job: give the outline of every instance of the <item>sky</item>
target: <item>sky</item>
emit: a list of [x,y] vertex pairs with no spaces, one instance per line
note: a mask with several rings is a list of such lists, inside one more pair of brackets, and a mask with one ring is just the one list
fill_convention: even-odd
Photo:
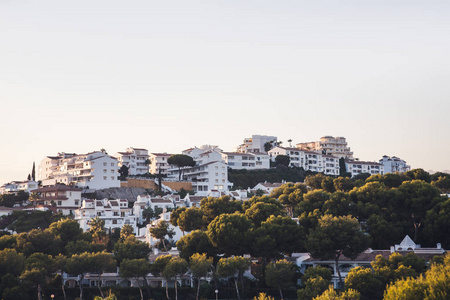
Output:
[[377,161],[384,155],[400,157],[413,167],[437,171],[450,169],[450,83],[450,1],[359,1],[301,1],[232,0],[226,1],[115,1],[1,0],[0,8],[0,184],[14,180],[24,180],[31,171],[33,160],[38,165],[44,157],[62,152],[86,153],[104,148],[111,155],[128,147],[146,148],[151,152],[179,153],[184,149],[205,144],[217,145],[227,151],[233,151],[245,138],[255,134],[276,136],[286,145],[289,138],[295,143],[314,141],[325,135],[345,136],[356,157],[362,160]]

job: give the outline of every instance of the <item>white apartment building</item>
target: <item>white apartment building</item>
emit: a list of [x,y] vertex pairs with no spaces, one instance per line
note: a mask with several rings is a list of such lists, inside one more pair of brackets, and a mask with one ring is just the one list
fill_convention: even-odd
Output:
[[167,159],[173,154],[163,153],[151,153],[149,154],[150,164],[150,173],[153,174],[159,174],[160,170],[162,175],[168,175],[168,171],[170,167],[168,163],[167,164]]
[[253,153],[225,152],[221,152],[222,158],[227,164],[229,168],[234,169],[246,169],[250,170],[261,169],[270,169],[270,164],[269,155],[264,153]]
[[97,151],[90,153],[66,157],[62,156],[58,159],[55,157],[46,157],[41,163],[41,169],[40,167],[42,182],[43,186],[53,185],[58,183],[62,183],[68,185],[75,185],[81,188],[98,189],[102,189],[114,187],[120,187],[120,182],[118,178],[118,166],[117,159],[109,155],[103,151]]
[[122,199],[113,200],[104,199],[100,200],[83,200],[81,207],[75,211],[75,220],[79,222],[81,228],[85,232],[89,231],[90,227],[89,224],[92,219],[98,217],[105,222],[105,230],[111,231],[116,228],[121,228],[122,226],[127,224],[133,226],[133,232],[137,234],[138,233],[137,220],[137,216],[133,213],[133,209],[128,207],[128,200]]
[[379,163],[383,165],[383,169],[384,171],[382,174],[398,172],[402,173],[405,172],[410,171],[411,167],[403,160],[395,156],[391,157],[384,155],[379,161]]
[[352,177],[359,174],[363,173],[367,173],[372,175],[379,174],[383,174],[383,165],[379,163],[366,161],[352,160],[354,161],[346,161],[346,171],[350,173]]
[[319,152],[323,153],[327,155],[331,155],[339,158],[352,159],[353,157],[353,153],[350,148],[347,144],[345,137],[339,137],[325,136],[321,137],[319,141],[303,143],[296,144],[297,148],[306,150]]
[[38,188],[38,183],[32,180],[28,180],[24,181],[14,181],[7,183],[3,184],[0,188],[0,194],[14,193],[14,194],[21,190],[30,193],[34,190]]
[[34,201],[36,205],[56,206],[56,212],[65,215],[70,215],[81,206],[81,196],[82,190],[72,186],[62,185],[56,185],[40,188],[32,191],[38,195],[38,199]]
[[128,169],[129,175],[133,175],[144,174],[148,173],[150,169],[148,164],[146,162],[149,158],[148,150],[140,148],[128,147],[125,152],[118,152],[113,156],[118,159],[118,164],[119,170],[124,164]]
[[245,138],[243,144],[237,147],[237,152],[246,153],[266,153],[264,145],[267,143],[276,143],[277,141],[277,137],[273,136],[257,135],[252,135],[252,137],[250,138]]
[[58,168],[60,160],[63,159],[75,156],[77,154],[73,153],[69,153],[61,152],[56,156],[48,156],[43,159],[38,167],[38,179],[42,181],[50,177],[54,171]]
[[275,161],[276,156],[281,155],[285,155],[290,157],[290,167],[301,167],[305,170],[323,173],[327,175],[339,175],[339,158],[334,156],[321,154],[320,152],[316,152],[303,150],[297,148],[293,148],[283,147],[277,146],[268,152],[271,160]]

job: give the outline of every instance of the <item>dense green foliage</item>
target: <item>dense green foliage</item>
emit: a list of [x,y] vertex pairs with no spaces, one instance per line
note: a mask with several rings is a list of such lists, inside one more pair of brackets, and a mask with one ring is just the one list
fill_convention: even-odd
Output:
[[292,167],[294,168],[273,168],[265,170],[249,170],[241,169],[243,170],[229,169],[228,172],[228,180],[233,183],[233,186],[238,189],[243,189],[252,188],[261,182],[280,182],[284,181],[291,182],[303,182],[307,174],[310,174],[310,171],[306,172],[303,168]]

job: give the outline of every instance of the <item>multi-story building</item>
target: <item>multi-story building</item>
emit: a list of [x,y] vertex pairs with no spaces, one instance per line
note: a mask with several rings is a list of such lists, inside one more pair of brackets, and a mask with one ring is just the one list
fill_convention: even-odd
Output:
[[48,156],[44,158],[38,168],[38,177],[41,181],[45,179],[50,178],[51,174],[58,168],[60,160],[63,159],[72,157],[76,155],[75,153],[69,153],[61,152],[56,156]]
[[173,154],[163,153],[151,153],[149,154],[150,164],[150,173],[153,174],[158,174],[161,172],[162,175],[168,175],[168,171],[170,167],[168,163],[167,164],[167,159]]
[[339,158],[352,159],[353,157],[353,153],[348,146],[345,137],[339,137],[325,136],[321,137],[319,141],[295,144],[300,149],[312,151],[320,152],[327,155],[331,155]]
[[148,163],[149,157],[147,149],[128,147],[125,152],[118,152],[114,155],[112,155],[118,159],[118,167],[121,168],[124,164],[128,169],[129,175],[136,175],[149,173],[150,168]]
[[327,175],[339,175],[339,158],[331,155],[325,155],[319,152],[303,150],[297,148],[293,148],[283,147],[277,146],[268,152],[271,160],[275,161],[276,156],[280,155],[284,155],[289,156],[290,160],[290,167],[301,167],[305,170],[323,173]]
[[234,169],[246,169],[250,170],[259,169],[270,169],[270,164],[269,155],[264,153],[255,153],[225,152],[221,152],[222,158],[227,164],[229,168]]
[[410,171],[411,167],[403,160],[395,156],[391,157],[384,155],[379,161],[379,163],[383,165],[384,174],[389,173],[399,172],[401,173],[405,172]]
[[269,144],[275,145],[277,141],[277,137],[273,136],[257,135],[252,135],[252,137],[250,138],[245,138],[243,144],[237,147],[237,152],[246,153],[267,153],[265,149],[266,142],[267,143],[271,143]]
[[350,173],[352,177],[359,174],[363,173],[367,173],[373,175],[379,174],[383,174],[383,165],[379,163],[375,162],[364,161],[354,160],[351,161],[347,160],[345,164],[346,164],[346,171]]
[[0,188],[0,194],[12,193],[16,193],[21,190],[30,193],[34,190],[38,188],[38,183],[32,180],[28,180],[24,181],[14,181],[7,183],[3,184]]
[[81,204],[81,196],[82,190],[72,186],[62,185],[55,185],[53,186],[49,186],[37,189],[32,191],[38,195],[37,199],[32,201],[37,205],[55,206],[57,212],[60,212],[64,215],[69,215],[73,214],[76,209],[80,208]]
[[54,157],[47,157],[42,161],[40,169],[43,187],[59,183],[78,186],[79,188],[100,189],[115,187],[120,187],[120,182],[118,178],[118,166],[117,159],[109,155],[104,151],[98,151],[90,153],[65,157],[64,156]]
[[89,223],[94,218],[98,217],[105,222],[105,230],[111,231],[116,228],[121,228],[122,226],[127,224],[132,226],[134,233],[138,233],[137,220],[137,216],[133,213],[133,209],[128,207],[128,200],[122,199],[111,200],[105,199],[100,200],[83,200],[81,207],[75,211],[75,219],[80,223],[80,227],[84,232],[89,231],[90,227]]

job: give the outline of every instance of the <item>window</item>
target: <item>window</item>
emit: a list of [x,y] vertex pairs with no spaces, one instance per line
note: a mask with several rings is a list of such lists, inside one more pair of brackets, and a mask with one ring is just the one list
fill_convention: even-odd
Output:
[[112,172],[110,173],[114,173],[114,170],[113,169],[109,170]]
[[121,212],[121,217],[125,217],[125,212]]
[[117,220],[113,219],[115,220],[112,220],[112,224],[117,224]]
[[75,200],[75,205],[78,206],[79,204],[79,200]]
[[111,180],[115,180],[115,177],[113,176],[111,176]]
[[114,163],[111,163],[112,168],[114,165]]
[[103,173],[107,173],[107,169],[103,169]]
[[105,162],[102,164],[105,166],[107,166],[107,163]]
[[119,213],[118,212],[114,212],[113,215],[115,216],[119,216]]
[[107,180],[107,176],[103,176],[103,179],[106,180]]
[[58,201],[58,206],[61,206],[62,205],[62,201]]

